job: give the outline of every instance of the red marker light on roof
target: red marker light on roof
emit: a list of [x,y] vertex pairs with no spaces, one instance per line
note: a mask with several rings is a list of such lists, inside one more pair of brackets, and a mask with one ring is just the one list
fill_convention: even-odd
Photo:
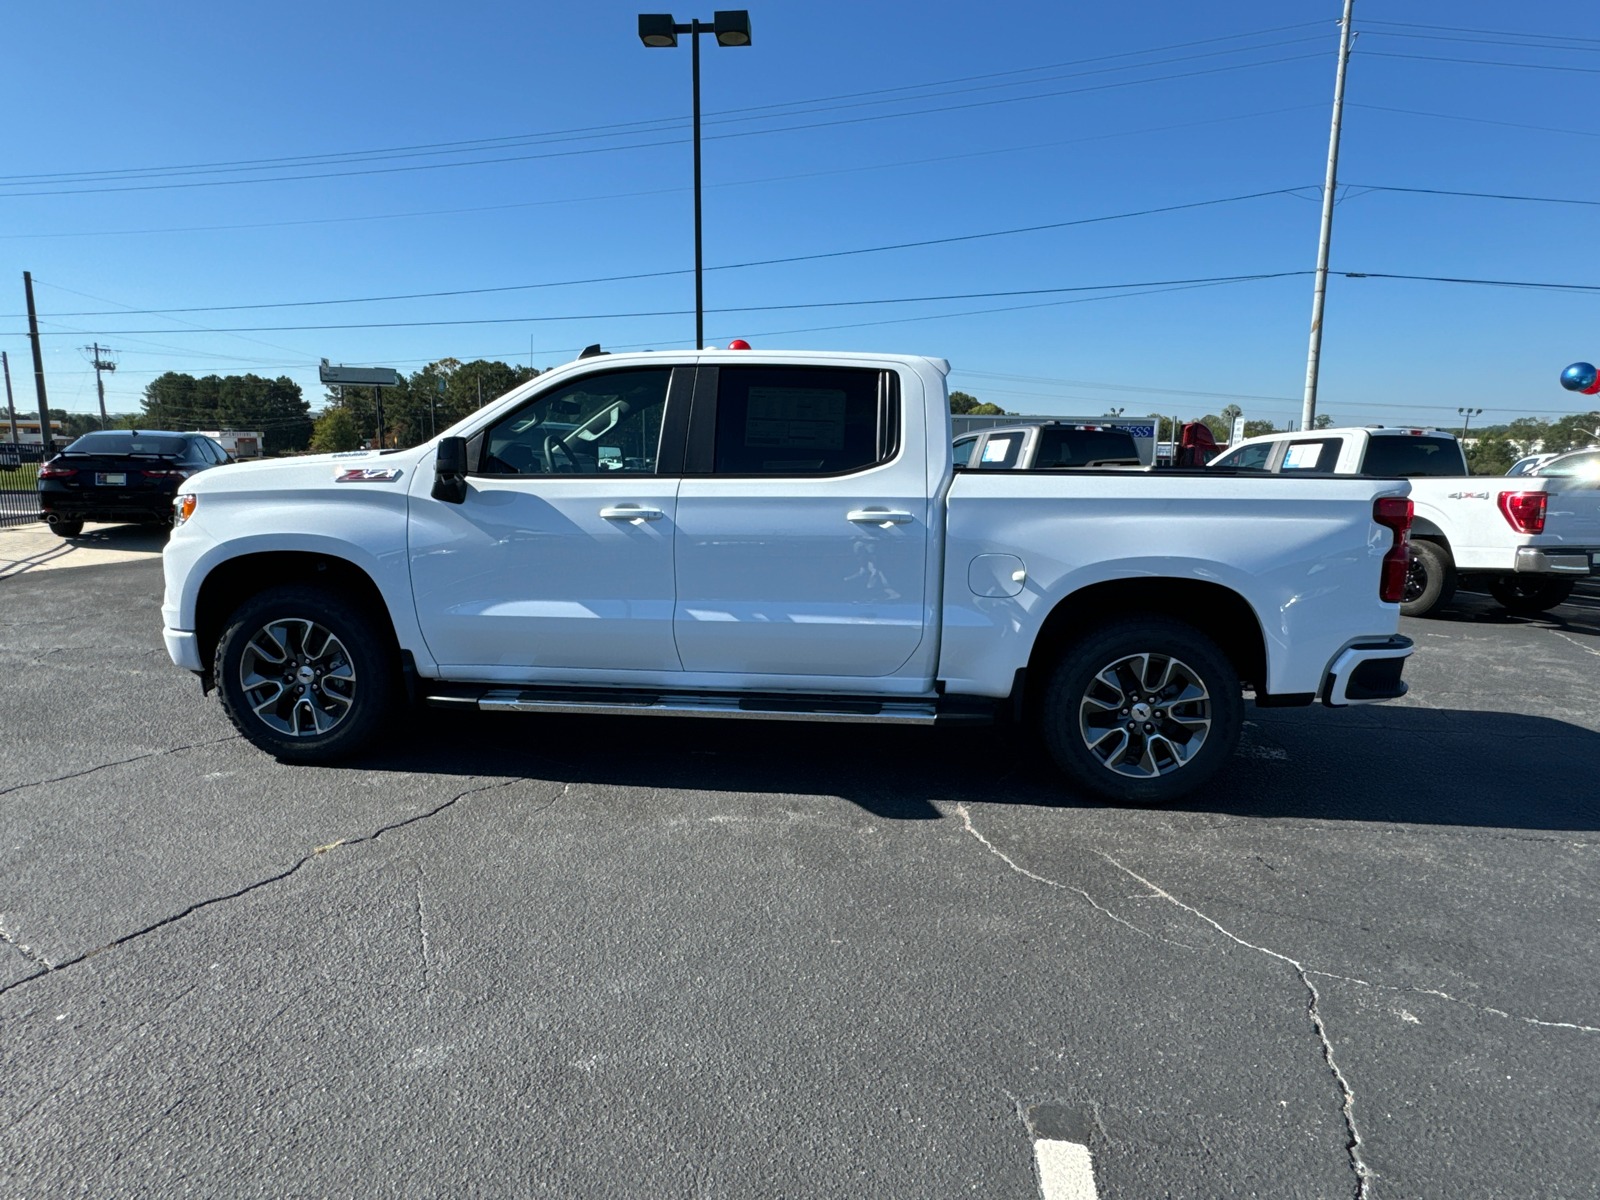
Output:
[[728,350],[747,350],[751,349],[750,343],[742,339],[734,339],[728,346]]

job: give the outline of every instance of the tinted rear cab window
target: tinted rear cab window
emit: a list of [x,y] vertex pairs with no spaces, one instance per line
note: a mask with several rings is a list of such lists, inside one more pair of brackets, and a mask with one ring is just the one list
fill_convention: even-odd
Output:
[[1083,467],[1106,464],[1139,464],[1139,456],[1137,446],[1132,436],[1123,430],[1103,430],[1046,427],[1041,431],[1039,447],[1034,465],[1038,468]]
[[882,371],[856,369],[723,367],[719,376],[715,444],[715,473],[731,475],[838,475],[868,467],[891,456],[894,450]]
[[1362,473],[1369,475],[1395,477],[1462,476],[1468,473],[1459,443],[1453,439],[1405,435],[1387,435],[1370,437],[1362,466]]

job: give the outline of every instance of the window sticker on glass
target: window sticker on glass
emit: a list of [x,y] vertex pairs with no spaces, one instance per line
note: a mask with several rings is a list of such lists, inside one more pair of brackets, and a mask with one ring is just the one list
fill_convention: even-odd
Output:
[[748,413],[745,434],[745,446],[833,450],[842,449],[845,436],[846,394],[843,390],[752,386],[748,392]]
[[1282,468],[1286,470],[1299,469],[1315,469],[1323,444],[1319,442],[1311,442],[1292,445],[1288,449]]
[[1007,459],[1013,438],[998,438],[990,440],[985,444],[982,456],[982,462],[1003,462]]

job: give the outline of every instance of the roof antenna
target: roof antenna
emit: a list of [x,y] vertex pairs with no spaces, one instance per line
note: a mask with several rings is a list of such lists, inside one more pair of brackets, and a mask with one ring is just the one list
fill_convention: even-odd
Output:
[[609,353],[602,350],[600,344],[596,343],[584,348],[578,357],[580,360]]

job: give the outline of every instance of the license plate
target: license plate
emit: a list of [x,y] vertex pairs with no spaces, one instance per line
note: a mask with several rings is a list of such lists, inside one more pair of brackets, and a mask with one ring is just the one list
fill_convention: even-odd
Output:
[[96,482],[98,486],[126,486],[126,473],[97,473]]

